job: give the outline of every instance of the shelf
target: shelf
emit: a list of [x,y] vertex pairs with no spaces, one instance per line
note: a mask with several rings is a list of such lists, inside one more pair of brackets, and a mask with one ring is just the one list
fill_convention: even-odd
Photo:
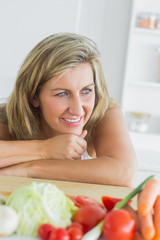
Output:
[[147,133],[143,133],[131,132],[130,130],[130,136],[132,137],[136,137],[147,138],[151,140],[154,140],[152,139],[159,141],[160,141],[160,135],[156,134]]
[[[145,133],[130,132],[130,135],[135,147],[141,151],[146,153],[147,148],[151,156],[154,151],[156,152],[155,157],[157,159],[157,151],[160,158],[160,124],[159,126],[160,118],[160,111],[157,107],[157,105],[160,101],[160,70],[159,68],[160,60],[158,51],[156,51],[160,46],[160,29],[153,29],[137,27],[133,24],[137,22],[137,14],[140,12],[147,12],[147,8],[151,8],[150,12],[155,12],[150,6],[150,0],[133,0],[134,4],[133,4],[130,34],[129,38],[127,55],[126,60],[125,74],[124,81],[124,86],[122,96],[122,108],[125,113],[129,112],[149,113],[150,117],[148,125],[148,131]],[[131,118],[126,113],[125,117],[129,130],[132,129],[131,124]],[[152,0],[155,4],[159,5],[159,0]]]
[[151,151],[139,149],[140,150],[136,150],[136,153],[138,161],[138,167],[139,169],[156,171],[160,172],[160,152],[156,151]]
[[160,135],[148,134],[134,133],[130,132],[130,136],[135,150],[138,162],[138,168],[142,170],[154,171],[155,172],[160,172],[160,151],[159,147],[160,141]]
[[160,82],[154,82],[140,81],[129,81],[128,84],[140,86],[151,87],[156,88],[160,88]]
[[[140,12],[146,12],[160,13],[160,7],[159,0],[133,0],[133,2],[130,26],[130,30],[126,60],[124,82],[122,97],[122,104],[121,104],[129,131],[130,137],[138,159],[139,177],[138,182],[141,177],[142,171],[146,176],[150,173],[156,173],[160,179],[160,110],[157,106],[160,101],[160,57],[159,53],[160,43],[160,29],[141,28],[134,24],[139,22],[137,17]],[[130,112],[145,113],[151,114],[149,120],[146,126],[146,132],[142,133],[131,131],[132,128],[134,130],[132,123],[137,123],[135,118],[131,116]]]
[[135,27],[134,32],[140,34],[146,34],[151,35],[160,36],[160,30],[154,29],[156,30],[152,29],[148,29],[144,28]]
[[130,136],[134,147],[136,150],[137,151],[144,151],[155,152],[156,156],[158,154],[159,156],[160,157],[160,147],[159,149],[160,143],[160,135],[156,134],[147,133],[143,134],[144,133],[138,133],[130,132]]

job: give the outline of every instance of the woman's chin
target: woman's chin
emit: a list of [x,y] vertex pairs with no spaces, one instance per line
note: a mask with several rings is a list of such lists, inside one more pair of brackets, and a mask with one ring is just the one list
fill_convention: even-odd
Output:
[[80,136],[83,130],[84,129],[78,129],[80,130],[76,130],[72,131],[74,130],[65,132],[65,134],[73,134],[79,136]]

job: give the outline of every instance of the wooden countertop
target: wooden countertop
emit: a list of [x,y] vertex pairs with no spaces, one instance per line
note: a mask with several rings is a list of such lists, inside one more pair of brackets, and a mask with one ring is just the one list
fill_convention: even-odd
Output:
[[[60,189],[65,192],[64,193],[72,196],[83,195],[89,196],[99,201],[101,201],[101,196],[105,196],[103,195],[110,196],[119,198],[123,198],[127,195],[132,191],[132,189],[127,187],[112,186],[108,185],[93,184],[81,183],[74,182],[58,181],[40,179],[26,178],[19,177],[3,176],[1,174],[0,179],[0,192],[11,192],[18,188],[22,186],[27,185],[33,182],[49,182],[56,185],[59,189]],[[133,204],[134,206],[134,202],[133,200]]]

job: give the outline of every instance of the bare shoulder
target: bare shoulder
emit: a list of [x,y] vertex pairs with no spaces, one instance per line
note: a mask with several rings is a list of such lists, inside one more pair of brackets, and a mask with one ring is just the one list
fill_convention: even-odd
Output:
[[94,138],[94,145],[97,155],[109,155],[111,156],[116,155],[120,156],[122,153],[127,153],[127,151],[132,152],[133,149],[128,130],[123,114],[119,106],[113,105],[111,105],[108,109],[106,113],[96,128]]
[[95,133],[96,135],[101,134],[105,134],[107,133],[103,130],[107,128],[108,129],[107,134],[108,136],[108,131],[111,132],[116,131],[119,127],[120,129],[125,126],[126,127],[125,121],[121,110],[119,106],[117,105],[110,105],[110,106],[104,116],[99,123],[96,128],[96,132]]
[[0,140],[12,140],[12,137],[10,133],[9,132],[7,124],[4,123],[0,121]]

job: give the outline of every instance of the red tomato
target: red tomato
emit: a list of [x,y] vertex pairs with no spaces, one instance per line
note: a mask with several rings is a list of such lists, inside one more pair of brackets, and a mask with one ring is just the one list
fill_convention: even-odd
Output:
[[55,231],[55,230],[54,226],[48,223],[47,223],[40,225],[40,227],[38,229],[38,236],[43,240],[48,240],[49,236],[51,233],[51,232]]
[[86,196],[82,195],[78,195],[75,199],[75,201],[77,205],[82,206],[90,204],[94,204],[99,206],[103,208],[104,208],[102,204],[96,200],[91,198],[91,197]]
[[77,202],[76,197],[72,196],[67,196],[71,199],[69,200],[72,200],[75,206],[80,207],[82,206]]
[[135,220],[130,213],[125,210],[121,209],[118,210],[110,211],[105,217],[104,219],[103,230],[104,235],[107,240],[131,240],[133,239],[136,228],[136,224]]
[[68,228],[68,232],[70,236],[70,239],[73,240],[81,240],[84,234],[83,231],[83,229],[78,226],[74,225],[72,225]]
[[72,224],[68,226],[68,229],[72,227],[76,227],[81,229],[82,231],[83,229],[83,228],[82,224],[81,224],[77,222],[72,222]]
[[106,211],[104,209],[97,205],[91,204],[92,205],[88,205],[82,206],[82,207],[78,209],[73,218],[73,222],[79,222],[83,227],[84,228],[84,232],[86,232],[93,228],[96,225],[103,219],[106,213]]
[[70,236],[67,230],[63,228],[57,228],[56,230],[51,233],[48,240],[71,240]]
[[[121,201],[123,199],[119,198],[115,198],[107,196],[103,196],[101,197],[103,204],[108,211],[111,211],[114,207],[116,204],[117,203]],[[131,200],[127,203],[130,204],[131,204],[132,200]]]

